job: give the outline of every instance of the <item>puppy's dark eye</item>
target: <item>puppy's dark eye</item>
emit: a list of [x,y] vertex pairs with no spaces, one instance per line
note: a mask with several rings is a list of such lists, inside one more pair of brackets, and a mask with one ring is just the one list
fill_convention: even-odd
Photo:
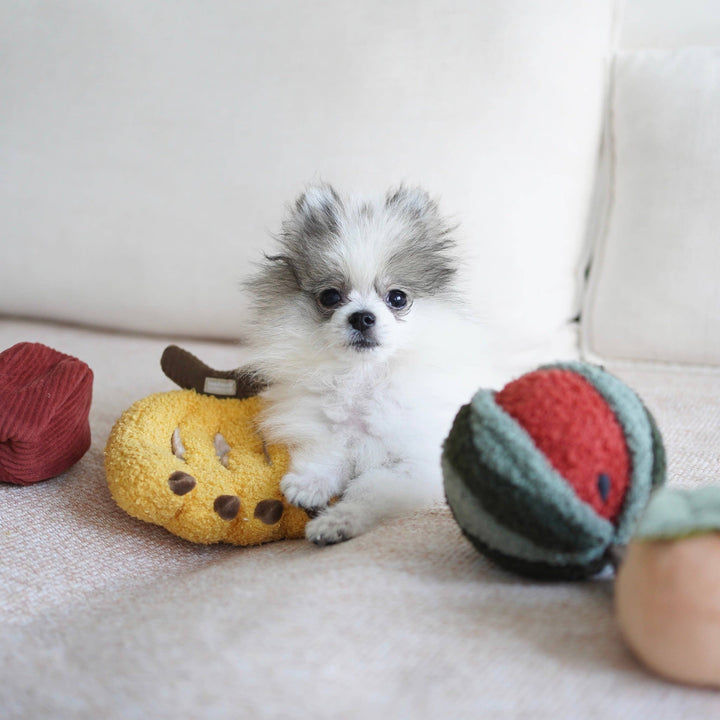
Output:
[[407,304],[408,300],[407,296],[403,291],[396,289],[389,291],[386,297],[386,303],[391,307],[395,309],[403,309]]
[[341,293],[337,289],[331,288],[333,289],[327,289],[321,292],[318,299],[321,305],[326,308],[332,308],[338,305],[342,299]]

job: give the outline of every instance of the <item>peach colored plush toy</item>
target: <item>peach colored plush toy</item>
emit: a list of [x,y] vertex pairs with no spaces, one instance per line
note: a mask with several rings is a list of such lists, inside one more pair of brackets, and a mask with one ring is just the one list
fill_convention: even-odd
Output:
[[667,678],[685,683],[720,687],[720,487],[708,487],[690,491],[667,487],[655,493],[620,567],[615,586],[616,611],[621,630],[629,646],[648,667]]

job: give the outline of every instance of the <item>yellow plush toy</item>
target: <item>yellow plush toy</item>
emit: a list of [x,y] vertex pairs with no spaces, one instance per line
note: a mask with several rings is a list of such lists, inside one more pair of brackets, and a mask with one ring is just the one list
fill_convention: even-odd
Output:
[[[259,387],[254,379],[238,374],[213,371],[187,352],[171,345],[164,353],[162,363],[164,371],[176,382],[187,389],[154,394],[134,403],[116,422],[105,449],[106,477],[111,494],[120,507],[136,518],[159,525],[187,540],[205,544],[223,542],[241,545],[253,545],[280,539],[302,537],[309,517],[304,511],[288,504],[281,494],[279,483],[288,466],[288,452],[283,446],[265,445],[254,423],[262,401],[254,395]],[[221,396],[201,394],[210,390]]]

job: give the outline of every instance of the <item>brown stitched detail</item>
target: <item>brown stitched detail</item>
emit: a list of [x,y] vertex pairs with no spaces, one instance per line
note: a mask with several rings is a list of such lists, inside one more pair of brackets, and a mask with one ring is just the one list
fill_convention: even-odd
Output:
[[282,501],[274,499],[267,499],[259,502],[256,507],[254,513],[255,518],[268,525],[276,524],[282,516],[284,511],[284,506]]
[[230,521],[236,518],[239,512],[241,504],[240,500],[237,496],[231,495],[219,495],[214,502],[214,510],[223,520]]
[[173,472],[168,479],[168,485],[173,493],[179,496],[185,495],[195,487],[197,483],[196,479],[192,476],[181,471]]

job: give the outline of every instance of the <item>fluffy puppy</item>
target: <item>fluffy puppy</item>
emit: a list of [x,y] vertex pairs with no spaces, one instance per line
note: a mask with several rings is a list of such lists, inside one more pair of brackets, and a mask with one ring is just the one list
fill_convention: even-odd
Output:
[[251,364],[267,384],[265,409],[260,418],[261,431],[268,440],[285,443],[291,451],[291,465],[280,486],[290,503],[318,513],[307,525],[307,538],[320,546],[340,542],[360,534],[384,518],[412,510],[442,498],[440,450],[455,413],[479,386],[491,383],[487,349],[482,346],[477,327],[463,318],[455,284],[458,266],[451,229],[424,190],[401,188],[371,202],[340,197],[330,185],[310,187],[294,204],[282,226],[277,254],[268,255],[256,275],[247,282],[254,311],[248,338]]

